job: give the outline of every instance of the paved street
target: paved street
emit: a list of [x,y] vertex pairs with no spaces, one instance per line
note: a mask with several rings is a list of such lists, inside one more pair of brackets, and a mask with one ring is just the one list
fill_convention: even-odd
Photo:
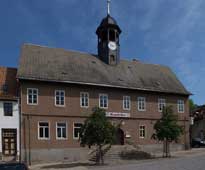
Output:
[[200,149],[195,149],[188,151],[181,151],[173,153],[172,152],[173,157],[171,158],[158,158],[150,160],[128,161],[123,161],[118,163],[120,164],[108,165],[99,167],[95,166],[86,166],[88,167],[82,166],[71,168],[65,167],[57,168],[55,167],[49,168],[34,166],[30,169],[33,170],[40,170],[44,169],[45,170],[205,170],[205,148],[198,148]]
[[182,158],[181,156],[175,158],[167,159],[159,159],[150,161],[145,161],[133,164],[120,165],[109,167],[104,167],[94,168],[92,169],[107,170],[205,170],[205,149],[204,152],[196,153],[192,154],[194,155],[189,154],[185,156],[183,154]]

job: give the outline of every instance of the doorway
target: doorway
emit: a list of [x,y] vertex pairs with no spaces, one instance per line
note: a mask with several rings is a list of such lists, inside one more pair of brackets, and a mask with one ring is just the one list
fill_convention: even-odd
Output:
[[115,143],[113,144],[118,145],[124,145],[124,131],[120,128],[119,127],[116,131],[115,139]]
[[4,156],[16,156],[17,152],[17,130],[15,129],[2,129],[2,152]]

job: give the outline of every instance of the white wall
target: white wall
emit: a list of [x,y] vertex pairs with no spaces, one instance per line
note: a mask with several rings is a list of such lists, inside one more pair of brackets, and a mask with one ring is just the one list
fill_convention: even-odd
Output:
[[13,114],[12,118],[11,116],[4,116],[3,103],[3,102],[7,102],[5,101],[0,101],[0,154],[2,151],[2,128],[13,129],[17,129],[17,152],[19,155],[19,111],[18,102],[12,102],[13,104]]

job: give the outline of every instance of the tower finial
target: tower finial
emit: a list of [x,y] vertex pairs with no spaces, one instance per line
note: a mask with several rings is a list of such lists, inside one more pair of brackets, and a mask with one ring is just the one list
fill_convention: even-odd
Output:
[[110,4],[111,0],[107,0],[107,15],[110,15]]

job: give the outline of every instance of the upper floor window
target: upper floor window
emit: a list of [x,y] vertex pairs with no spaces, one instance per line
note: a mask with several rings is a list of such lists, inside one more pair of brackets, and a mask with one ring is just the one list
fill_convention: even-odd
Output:
[[89,93],[85,92],[81,92],[80,95],[80,106],[83,107],[89,107]]
[[27,91],[27,104],[36,105],[38,104],[38,89],[34,88],[28,88]]
[[158,111],[161,112],[163,111],[163,109],[166,105],[166,100],[161,98],[159,98],[158,101]]
[[146,133],[146,129],[144,125],[140,125],[139,128],[139,138],[145,138]]
[[102,108],[108,108],[108,95],[106,94],[100,94],[99,97],[99,107]]
[[11,102],[5,102],[3,103],[4,109],[4,116],[13,116],[13,103]]
[[83,124],[81,123],[74,123],[73,130],[73,138],[75,139],[79,139],[80,135],[81,126],[82,128]]
[[65,106],[65,91],[63,90],[55,90],[55,105],[58,106]]
[[178,100],[177,104],[178,102],[177,106],[178,104],[178,112],[180,113],[184,113],[184,100]]
[[2,86],[1,84],[0,90],[3,94],[7,94],[8,92],[8,85],[7,84],[3,84]]
[[131,106],[130,101],[130,96],[123,96],[123,109],[126,110],[130,110]]
[[138,97],[138,110],[141,111],[145,111],[146,109],[146,101],[145,97]]
[[66,139],[67,137],[67,124],[62,122],[60,123],[61,122],[57,122],[56,125],[56,138],[59,139]]
[[45,140],[49,139],[49,123],[47,122],[39,122],[38,127],[38,139],[47,139]]

